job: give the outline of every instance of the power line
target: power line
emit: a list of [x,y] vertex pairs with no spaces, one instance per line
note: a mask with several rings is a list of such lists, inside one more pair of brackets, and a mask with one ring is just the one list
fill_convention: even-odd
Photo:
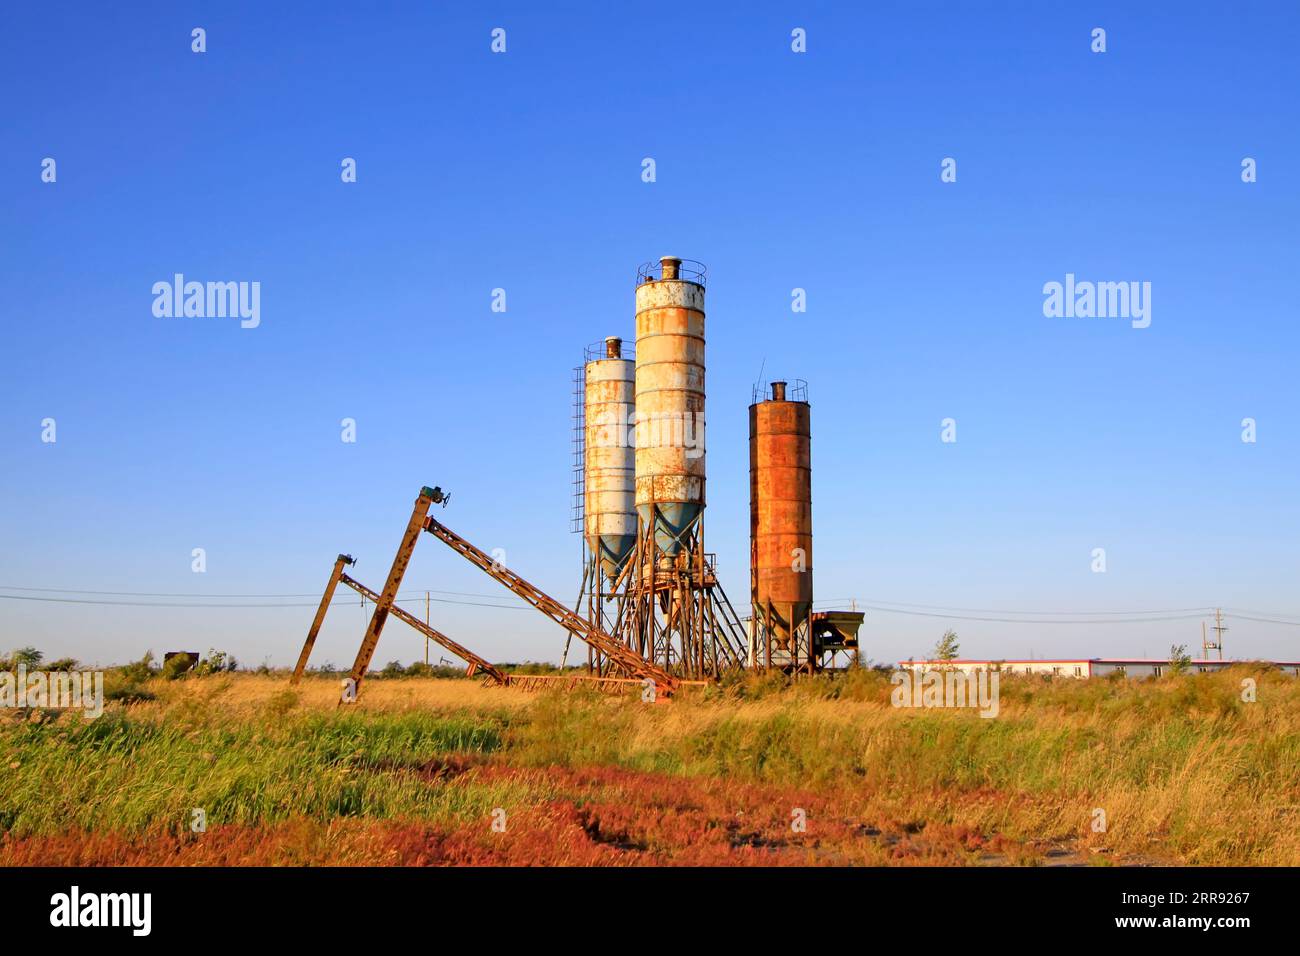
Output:
[[1198,607],[1167,609],[1110,611],[1078,611],[1014,610],[942,606],[885,601],[874,599],[842,598],[815,602],[819,604],[843,604],[855,601],[865,607],[880,609],[900,608],[933,611],[1018,615],[1035,614],[1053,616],[1125,616],[1207,613],[1213,611],[1213,607]]
[[[1157,622],[1198,619],[1204,616],[1204,612],[1211,609],[1184,609],[1195,613],[1135,612],[1104,611],[1086,612],[987,612],[1009,614],[1063,614],[1070,613],[1108,615],[1104,617],[1075,619],[973,616],[907,609],[857,602],[857,607],[882,613],[887,613],[958,620],[1017,624],[1080,625]],[[1300,621],[1286,620],[1243,613],[1228,613],[1223,616],[1237,619],[1294,626],[1300,627]],[[1123,614],[1145,614],[1149,616],[1118,617]]]
[[[49,597],[29,595],[16,595],[0,594],[0,599],[29,601],[47,603],[111,606],[163,607],[184,608],[274,608],[278,607],[291,608],[315,606],[318,602],[310,603],[264,603],[260,604],[238,603],[159,602],[129,601]],[[334,603],[355,603],[339,601]]]
[[1198,619],[1202,614],[1191,614],[1139,617],[1113,617],[1068,620],[1049,618],[1019,618],[976,616],[891,608],[860,603],[859,607],[881,613],[971,621],[1021,624],[1076,625],[1159,622],[1164,621]]
[[1251,609],[1231,608],[1225,607],[1223,610],[1227,616],[1235,616],[1258,615],[1274,618],[1288,618],[1292,619],[1280,621],[1280,623],[1295,623],[1300,624],[1300,620],[1296,620],[1300,615],[1292,615],[1281,612],[1274,612]]
[[[87,594],[94,595],[138,597],[186,597],[209,598],[285,598],[318,597],[318,592],[282,593],[215,594],[195,592],[144,592],[122,591],[103,591],[80,589],[36,587],[0,586],[0,591],[19,591],[45,593]],[[491,598],[499,595],[477,592],[467,592],[433,589],[417,589],[420,594],[429,593]]]
[[1234,613],[1225,613],[1223,617],[1226,617],[1257,622],[1279,624],[1300,627],[1300,621],[1285,620]]
[[[861,601],[851,598],[816,602],[823,607],[852,602],[859,608],[880,613],[993,623],[1055,625],[1084,625],[1157,622],[1196,619],[1214,608],[1187,608],[1138,611],[1021,611],[937,606],[899,602]],[[317,607],[320,601],[298,602],[282,601],[249,603],[224,601],[160,601],[104,600],[100,597],[191,597],[212,599],[317,597],[311,593],[285,594],[206,594],[179,592],[130,592],[0,586],[0,591],[29,591],[37,594],[0,594],[0,599],[98,606],[255,609]],[[1300,627],[1300,622],[1247,609],[1227,609],[1224,616],[1257,622]],[[429,597],[429,601],[443,604],[513,610],[522,610],[531,606],[525,603],[489,603]],[[427,589],[397,597],[399,602],[413,602],[433,593],[495,598],[490,594]],[[335,600],[344,606],[364,606],[365,601]],[[95,597],[39,596],[41,594],[67,594],[90,595]]]
[[[125,601],[0,594],[0,599],[29,601],[47,603],[110,606],[191,608],[293,608],[316,607],[320,601],[306,602],[247,603],[161,602]],[[528,609],[528,604],[492,604],[435,598],[429,600],[449,604],[511,610]],[[362,600],[337,599],[330,603],[348,606],[363,606]],[[407,603],[415,601],[416,597],[398,599]]]

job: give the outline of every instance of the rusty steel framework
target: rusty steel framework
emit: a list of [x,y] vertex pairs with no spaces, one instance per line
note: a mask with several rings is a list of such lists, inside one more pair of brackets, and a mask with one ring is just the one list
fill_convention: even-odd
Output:
[[639,522],[638,547],[624,569],[621,589],[616,598],[616,631],[629,648],[669,671],[692,679],[716,679],[729,671],[746,667],[746,647],[743,627],[716,575],[715,556],[705,552],[703,545],[703,521],[701,516],[683,533],[681,550],[669,556],[660,547],[656,534],[650,533],[644,520]]
[[583,641],[616,668],[629,677],[652,682],[662,696],[669,696],[682,682],[668,670],[633,652],[601,628],[572,611],[431,517],[426,517],[424,529],[562,627]]
[[[493,664],[430,626],[394,603],[391,608],[392,615],[410,626],[448,651],[460,658],[468,664],[467,675],[471,677],[481,671],[494,683],[503,685],[511,682],[511,677],[503,672]],[[380,595],[366,587],[344,573],[339,581],[378,605]]]
[[291,684],[296,684],[300,681],[338,584],[343,574],[344,565],[355,565],[355,559],[350,555],[339,553],[319,606],[291,678]]
[[[638,522],[638,545],[613,581],[601,573],[599,562],[584,542],[582,583],[579,605],[589,624],[615,637],[631,652],[690,682],[702,682],[747,665],[743,625],[716,575],[716,555],[706,553],[698,542],[702,536],[702,520],[692,527],[679,554],[670,556],[660,552],[654,535],[645,533],[644,522]],[[589,642],[588,670],[596,676],[608,674],[618,663]]]
[[[584,617],[587,623],[608,634],[617,636],[619,615],[622,595],[601,571],[599,556],[591,549],[584,534],[582,544],[581,561],[582,575],[578,599],[575,605],[575,612]],[[587,648],[587,672],[597,677],[608,672],[608,667],[605,656],[588,643]],[[569,646],[567,640],[561,664],[567,662]]]
[[[383,597],[342,571],[344,566],[356,563],[350,555],[339,554],[311,627],[290,680],[292,686],[300,682],[321,627],[338,585],[343,584],[374,604],[377,612]],[[482,672],[491,682],[504,685],[510,682],[510,677],[493,664],[406,611],[394,602],[389,605],[388,612],[468,664],[467,677]]]
[[350,692],[345,691],[343,702],[354,701],[370,665],[387,617],[394,616],[468,663],[470,676],[480,671],[491,681],[505,685],[533,686],[538,682],[503,673],[499,668],[397,606],[395,599],[421,531],[431,534],[586,644],[627,680],[652,689],[656,700],[669,697],[684,683],[668,671],[639,656],[603,630],[549,596],[428,514],[431,505],[449,499],[439,488],[425,487],[420,491],[382,592],[374,592],[343,572],[343,566],[354,563],[349,555],[338,556],[290,683],[299,682],[338,584],[343,583],[374,603],[374,609],[349,676]]

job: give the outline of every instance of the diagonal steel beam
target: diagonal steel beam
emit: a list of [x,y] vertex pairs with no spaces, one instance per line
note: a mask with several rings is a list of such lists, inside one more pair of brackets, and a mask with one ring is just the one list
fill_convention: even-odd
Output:
[[423,528],[551,619],[603,654],[628,675],[654,681],[659,694],[667,697],[677,689],[679,681],[665,669],[649,661],[499,563],[432,517],[425,517]]
[[[490,662],[471,651],[430,626],[394,603],[390,609],[392,615],[423,634],[470,665],[468,676],[472,676],[476,671],[482,671],[493,679],[496,683],[504,685],[511,683],[510,677]],[[380,596],[348,575],[342,573],[340,582],[377,603]]]

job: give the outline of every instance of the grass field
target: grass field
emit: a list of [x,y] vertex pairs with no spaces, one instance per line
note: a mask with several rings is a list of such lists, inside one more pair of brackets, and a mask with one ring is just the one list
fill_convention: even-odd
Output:
[[[821,864],[1300,864],[1300,680],[1245,666],[1222,674],[1169,677],[1154,681],[1003,679],[1000,716],[982,720],[974,711],[894,709],[887,676],[867,670],[788,685],[771,679],[693,691],[659,705],[586,693],[532,693],[448,679],[371,679],[355,707],[336,708],[337,680],[317,676],[290,691],[283,675],[222,674],[146,684],[155,700],[110,704],[99,719],[46,711],[0,713],[4,771],[0,778],[0,865],[177,864],[546,864],[572,865]],[[1242,677],[1258,680],[1257,702],[1241,701]],[[206,832],[190,831],[195,809],[206,815]],[[1094,830],[1097,809],[1105,814],[1105,832]]]

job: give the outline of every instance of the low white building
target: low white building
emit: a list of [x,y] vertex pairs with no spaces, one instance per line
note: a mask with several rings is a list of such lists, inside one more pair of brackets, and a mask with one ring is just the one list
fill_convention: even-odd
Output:
[[[907,660],[898,662],[898,668],[916,672],[940,669],[953,669],[967,674],[984,670],[996,670],[1004,674],[1046,675],[1082,679],[1107,676],[1115,674],[1132,678],[1157,677],[1170,673],[1172,668],[1170,659],[1135,658],[1131,659],[1109,658],[1085,659],[980,660],[966,659],[942,660]],[[1187,669],[1191,674],[1217,671],[1235,664],[1250,663],[1245,661],[1205,659],[1192,659]],[[1300,676],[1300,661],[1266,661],[1286,674]]]

